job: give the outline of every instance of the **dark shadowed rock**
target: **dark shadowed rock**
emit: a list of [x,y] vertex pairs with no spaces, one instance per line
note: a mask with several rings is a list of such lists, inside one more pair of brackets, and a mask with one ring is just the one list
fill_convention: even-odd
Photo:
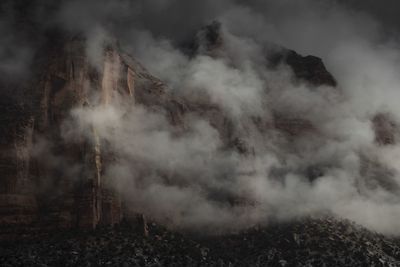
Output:
[[398,140],[399,130],[400,130],[398,125],[395,121],[390,115],[391,114],[378,114],[373,117],[372,121],[373,127],[375,131],[375,139],[378,144],[383,145],[394,145]]
[[309,55],[307,56],[303,56],[299,54],[292,50],[282,49],[278,53],[274,53],[268,56],[269,63],[272,67],[276,66],[280,64],[286,64],[291,67],[294,74],[297,79],[303,82],[307,82],[315,86],[319,86],[323,85],[335,87],[338,85],[335,79],[332,75],[326,68],[321,58]]
[[149,224],[149,233],[146,237],[140,231],[128,225],[123,225],[113,229],[109,228],[100,229],[90,232],[64,232],[47,235],[42,233],[23,235],[19,234],[19,239],[0,242],[0,266],[232,266],[325,266],[329,267],[340,266],[400,266],[400,241],[368,231],[361,227],[347,221],[326,218],[324,219],[304,219],[293,222],[250,229],[241,233],[215,236],[195,236],[167,230],[153,223]]

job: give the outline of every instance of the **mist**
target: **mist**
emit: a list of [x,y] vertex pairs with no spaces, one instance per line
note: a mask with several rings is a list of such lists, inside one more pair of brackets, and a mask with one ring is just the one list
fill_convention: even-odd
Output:
[[[220,227],[245,227],[251,224],[261,224],[276,220],[286,220],[304,216],[327,213],[353,220],[360,224],[381,232],[397,234],[398,224],[396,219],[400,214],[397,184],[389,188],[368,185],[371,179],[399,181],[395,160],[382,160],[388,151],[397,151],[397,144],[388,149],[377,146],[371,120],[375,115],[388,113],[396,118],[398,93],[398,52],[396,40],[387,35],[382,24],[367,13],[354,10],[334,2],[301,1],[295,4],[288,1],[254,1],[250,3],[229,3],[216,19],[222,22],[223,48],[216,52],[217,56],[204,53],[192,58],[186,57],[176,46],[176,40],[167,38],[149,29],[133,35],[124,49],[131,51],[151,72],[170,84],[176,94],[189,94],[194,98],[203,92],[237,124],[237,131],[244,135],[247,143],[256,150],[254,156],[244,159],[225,155],[225,159],[231,162],[231,173],[224,177],[224,188],[239,198],[247,199],[242,205],[224,206],[210,198],[208,188],[201,191],[202,203],[217,210],[205,212],[200,208],[197,214],[198,200],[183,199],[185,206],[193,203],[188,212],[184,207],[181,211],[187,216],[171,216],[182,219],[173,223],[194,226],[208,226],[215,224]],[[296,84],[291,82],[292,72],[285,65],[273,71],[266,68],[265,54],[276,43],[303,53],[320,56],[339,83],[338,88],[314,87],[308,83]],[[318,134],[309,133],[290,141],[273,130],[261,137],[250,118],[254,116],[268,118],[275,112],[309,120]],[[367,177],[360,171],[365,163],[365,157],[380,161],[383,169],[393,170],[395,176]],[[305,170],[311,166],[318,166],[323,169],[323,175],[313,182],[308,181]],[[177,192],[191,192],[198,177]],[[207,177],[207,187],[222,176],[214,173]],[[215,213],[225,214],[225,220],[214,221]],[[220,156],[216,150],[210,153],[216,162]],[[150,197],[154,206],[165,202],[165,198],[158,202]],[[180,204],[174,204],[172,210],[179,213]]]
[[[348,219],[378,232],[400,235],[400,175],[400,146],[396,143],[384,147],[377,143],[372,119],[379,114],[388,114],[396,126],[400,122],[399,91],[400,52],[395,25],[370,12],[370,7],[359,8],[336,1],[225,1],[152,1],[139,1],[62,1],[50,14],[47,22],[39,23],[41,29],[57,25],[68,31],[82,33],[86,38],[86,53],[91,64],[101,70],[105,44],[117,40],[119,46],[142,64],[150,73],[164,82],[166,91],[179,100],[200,104],[209,103],[218,110],[218,115],[232,123],[233,136],[239,138],[246,148],[244,153],[226,145],[228,140],[208,115],[193,111],[184,114],[182,125],[172,125],[165,110],[151,108],[116,97],[107,105],[73,109],[62,125],[64,141],[71,142],[78,136],[84,136],[91,143],[94,129],[115,159],[104,166],[104,174],[112,187],[120,193],[130,209],[171,227],[195,230],[226,231],[311,216],[330,215]],[[290,67],[283,63],[271,69],[269,56],[284,47],[302,54],[321,57],[325,65],[337,81],[338,86],[318,85],[298,80]],[[0,72],[25,73],[33,51],[9,36],[0,46]],[[310,128],[294,137],[275,127],[273,121],[276,116],[300,119]],[[213,21],[220,22],[219,36],[221,43],[210,49],[202,30]],[[199,48],[192,55],[185,50],[185,45],[195,38]],[[378,171],[362,172],[369,161],[377,162]],[[8,47],[18,48],[16,54],[4,52]],[[6,23],[0,20],[0,32],[4,31]],[[310,180],[310,171],[319,173]]]

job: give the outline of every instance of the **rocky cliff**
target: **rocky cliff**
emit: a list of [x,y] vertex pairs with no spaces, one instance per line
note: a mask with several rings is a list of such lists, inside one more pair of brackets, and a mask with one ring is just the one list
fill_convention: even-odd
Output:
[[[55,226],[75,226],[92,228],[101,222],[105,224],[114,224],[119,222],[121,205],[119,198],[104,186],[107,182],[102,177],[102,162],[107,160],[99,140],[90,143],[78,138],[72,143],[63,142],[62,124],[73,107],[90,107],[96,105],[107,105],[113,95],[118,94],[133,100],[135,68],[128,65],[114,49],[108,47],[104,52],[104,60],[98,69],[89,64],[85,51],[85,42],[83,38],[57,34],[51,37],[41,53],[39,52],[37,61],[38,73],[25,90],[29,99],[24,101],[32,103],[28,110],[20,105],[21,99],[6,100],[2,105],[4,120],[2,128],[5,133],[2,140],[4,158],[2,168],[1,217],[2,224],[28,224],[37,221]],[[47,140],[43,151],[31,147],[32,141]],[[94,103],[90,98],[90,90],[98,91],[101,97]],[[80,165],[76,170],[66,171],[65,167],[75,165]],[[41,153],[48,153],[52,155],[44,161]],[[92,128],[93,140],[96,140],[96,129]]]
[[[24,96],[11,98],[9,93],[3,97],[0,106],[2,116],[1,127],[1,153],[0,224],[5,225],[22,225],[33,224],[50,227],[69,227],[94,228],[98,225],[115,225],[124,217],[123,201],[109,184],[112,177],[104,176],[107,163],[114,160],[113,152],[107,150],[107,144],[98,138],[96,128],[92,126],[89,140],[83,136],[75,136],[66,142],[63,124],[74,108],[90,109],[111,104],[116,99],[122,99],[126,105],[141,105],[165,112],[170,124],[185,131],[184,115],[194,114],[207,120],[218,132],[226,150],[232,149],[249,158],[254,152],[254,147],[246,142],[245,134],[219,106],[206,97],[193,99],[184,95],[173,94],[162,81],[152,75],[135,59],[121,50],[115,40],[105,44],[99,59],[94,64],[86,53],[86,38],[57,31],[48,35],[48,40],[38,52],[34,63],[35,75],[30,81],[17,85],[23,88]],[[302,56],[283,47],[265,56],[272,69],[285,64],[291,69],[295,83],[308,83],[311,87],[326,86],[331,90],[338,90],[336,81],[319,58],[312,56]],[[289,140],[305,134],[316,133],[312,122],[300,117],[284,114],[279,110],[274,111],[271,117],[254,117],[251,122],[258,125],[258,131],[262,134],[272,130],[279,132]],[[215,22],[200,31],[182,50],[189,55],[205,54],[212,57],[223,57],[224,39],[219,23]],[[397,125],[385,114],[377,114],[372,120],[379,145],[391,145],[397,141]],[[360,172],[370,173],[387,171],[383,165],[367,158]],[[323,175],[323,170],[316,166],[309,166],[307,176],[311,181]],[[10,92],[7,88],[7,82],[2,82],[3,92]],[[370,178],[379,182],[383,179]]]

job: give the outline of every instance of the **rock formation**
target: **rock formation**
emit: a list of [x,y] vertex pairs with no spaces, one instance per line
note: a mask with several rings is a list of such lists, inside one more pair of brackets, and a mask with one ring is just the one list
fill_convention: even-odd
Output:
[[[168,116],[171,124],[184,128],[183,116],[190,112],[195,113],[204,118],[218,131],[227,148],[235,148],[240,154],[251,155],[255,149],[249,146],[231,121],[218,106],[205,99],[193,101],[182,96],[178,97],[168,92],[164,83],[149,73],[133,58],[120,50],[116,42],[106,45],[97,65],[91,61],[85,51],[85,38],[57,32],[50,36],[46,45],[37,56],[35,64],[37,68],[36,75],[33,80],[24,85],[25,102],[20,98],[12,99],[4,97],[0,103],[2,118],[1,124],[0,193],[0,225],[22,225],[36,223],[43,226],[54,227],[69,227],[94,228],[98,225],[113,225],[119,223],[124,216],[122,199],[109,185],[111,177],[104,177],[104,169],[107,162],[113,160],[113,155],[104,148],[105,144],[98,138],[95,126],[91,130],[91,142],[82,137],[74,137],[74,141],[66,142],[63,137],[65,133],[62,125],[72,108],[80,107],[86,109],[109,104],[116,98],[122,98],[131,105],[139,104],[164,110]],[[311,56],[304,57],[293,51],[282,48],[277,54],[268,55],[272,69],[280,64],[286,64],[292,69],[296,82],[306,82],[314,86],[324,85],[335,88],[338,84],[319,58]],[[223,49],[224,42],[219,23],[215,22],[200,31],[192,42],[182,48],[189,54],[205,53],[214,57],[219,57],[218,50]],[[294,138],[300,134],[315,131],[312,123],[302,118],[292,118],[276,112],[272,118],[254,118],[260,126],[260,131],[267,131],[271,127]],[[397,140],[395,134],[397,127],[388,116],[378,114],[373,120],[376,133],[376,141],[383,145],[393,144]],[[309,180],[315,180],[322,172],[319,168],[310,166]],[[40,143],[41,139],[45,140],[44,150],[32,147],[32,143]],[[44,152],[50,154],[46,161],[39,154]],[[72,169],[68,167],[66,172],[66,166],[77,166]],[[100,98],[93,97],[93,91]],[[30,103],[28,108],[26,101]]]
[[[113,49],[106,49],[103,63],[100,70],[89,64],[84,48],[84,39],[77,37],[67,37],[61,36],[62,40],[49,39],[49,52],[40,59],[42,65],[38,75],[27,91],[33,105],[30,112],[17,104],[19,100],[6,100],[1,106],[4,110],[5,120],[1,127],[4,132],[2,142],[2,183],[0,199],[1,219],[2,224],[25,224],[40,220],[54,226],[75,226],[92,228],[101,222],[108,224],[119,223],[121,216],[121,205],[119,197],[105,187],[106,183],[102,176],[102,161],[106,160],[101,145],[96,137],[96,129],[93,129],[93,144],[77,139],[75,144],[63,142],[61,124],[73,107],[97,105],[106,105],[111,97],[117,93],[133,99],[133,71],[121,59],[120,55]],[[31,144],[33,138],[44,138],[51,143],[51,152],[54,158],[49,157],[46,161],[34,155]],[[92,87],[101,92],[99,103],[91,103],[88,87]],[[80,169],[66,174],[65,167],[69,162],[82,163]],[[33,195],[35,184],[38,189]]]

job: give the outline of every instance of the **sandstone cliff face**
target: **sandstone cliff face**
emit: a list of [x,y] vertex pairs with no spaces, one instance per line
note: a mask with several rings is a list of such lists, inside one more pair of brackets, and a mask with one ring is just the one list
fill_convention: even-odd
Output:
[[[65,142],[62,124],[68,117],[72,109],[81,107],[87,109],[100,106],[107,106],[116,98],[120,98],[131,105],[138,103],[166,111],[172,124],[182,124],[181,115],[186,107],[166,92],[164,84],[158,79],[149,74],[141,65],[128,55],[120,51],[115,43],[104,48],[103,60],[99,67],[92,64],[85,52],[85,39],[57,34],[49,39],[44,53],[39,55],[37,76],[29,85],[26,96],[33,105],[28,111],[18,104],[19,100],[4,99],[0,106],[3,115],[1,149],[1,160],[0,223],[4,225],[19,225],[37,223],[42,226],[93,228],[100,224],[113,225],[120,222],[122,215],[121,199],[110,186],[112,177],[104,177],[104,167],[108,161],[113,161],[113,155],[104,150],[95,128],[91,128],[91,142],[82,136]],[[44,144],[32,148],[32,142],[39,143],[43,140]]]
[[[135,70],[123,62],[119,54],[113,49],[106,49],[102,65],[99,70],[90,64],[84,50],[85,44],[82,38],[67,38],[60,43],[56,43],[40,60],[42,65],[37,78],[28,89],[33,105],[33,112],[29,112],[18,105],[18,100],[5,99],[1,106],[3,111],[1,152],[1,184],[0,201],[1,223],[5,225],[11,224],[27,224],[37,221],[54,226],[92,228],[102,222],[111,225],[119,222],[121,218],[121,204],[119,198],[107,187],[102,175],[102,161],[106,160],[99,140],[96,135],[96,129],[92,129],[94,143],[89,143],[82,138],[71,144],[63,141],[62,123],[67,117],[72,108],[85,106],[106,105],[116,93],[133,99]],[[35,158],[36,149],[32,149],[32,138],[45,139],[50,147],[48,152],[52,154],[45,160],[39,155]],[[90,100],[90,89],[98,90],[101,96],[97,104]],[[76,170],[66,173],[66,167],[72,163],[78,166]]]
[[[26,89],[33,106],[28,110],[16,100],[5,100],[0,103],[1,118],[0,167],[0,225],[16,225],[37,223],[54,227],[70,227],[93,228],[100,224],[111,225],[119,223],[123,216],[122,200],[110,185],[113,178],[104,176],[106,163],[113,160],[113,156],[99,138],[95,127],[91,128],[91,141],[79,136],[68,142],[65,141],[62,123],[69,115],[72,108],[80,107],[86,109],[110,105],[115,98],[121,98],[130,105],[140,104],[152,108],[162,110],[166,113],[171,124],[181,129],[185,129],[184,114],[194,113],[208,121],[219,133],[225,148],[234,149],[243,155],[251,156],[255,148],[245,142],[246,132],[236,127],[234,122],[221,109],[206,98],[194,101],[187,97],[172,95],[163,82],[150,74],[134,59],[120,50],[115,43],[105,47],[99,66],[92,63],[85,52],[85,40],[80,37],[73,37],[66,35],[57,35],[57,41],[51,40],[43,55],[39,57],[37,76]],[[306,82],[316,86],[330,86],[332,90],[337,90],[337,84],[332,75],[328,72],[320,59],[312,56],[303,57],[292,51],[286,49],[271,57],[272,68],[280,64],[286,64],[292,69],[296,82]],[[273,129],[292,138],[316,131],[311,122],[300,117],[293,118],[277,112],[271,117],[253,119],[261,134]],[[218,22],[204,28],[198,35],[199,40],[188,46],[189,54],[205,53],[214,57],[219,57],[218,50],[223,48],[223,38],[220,34]],[[373,120],[376,133],[376,142],[387,146],[396,142],[397,126],[385,115],[377,115]],[[38,143],[41,139],[45,140],[46,153],[51,155],[44,160],[37,147],[32,148],[32,143]],[[318,178],[323,170],[312,166],[309,171],[310,180]],[[382,166],[371,164],[367,159],[362,171],[367,171],[371,169],[386,169]]]

